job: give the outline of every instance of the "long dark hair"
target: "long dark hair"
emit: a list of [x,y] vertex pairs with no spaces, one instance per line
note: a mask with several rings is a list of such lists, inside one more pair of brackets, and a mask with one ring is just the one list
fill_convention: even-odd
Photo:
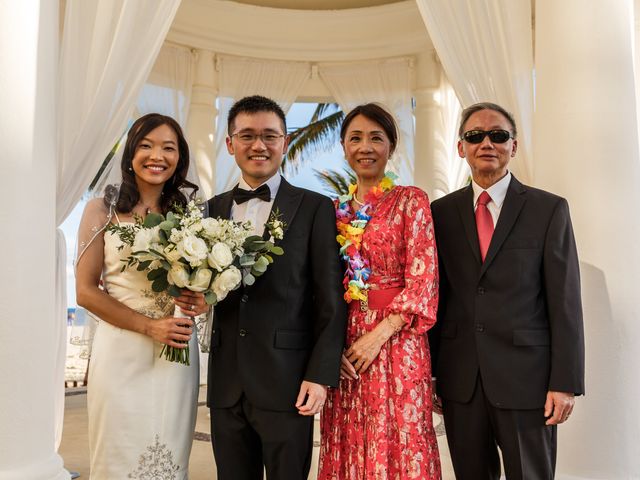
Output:
[[189,148],[180,125],[171,117],[155,113],[151,113],[138,118],[129,130],[121,161],[122,183],[118,193],[116,187],[107,188],[105,195],[105,202],[108,206],[113,197],[117,192],[116,210],[121,213],[130,213],[138,202],[140,197],[132,164],[138,145],[147,134],[162,125],[167,125],[175,132],[178,143],[179,160],[174,173],[170,179],[164,184],[160,202],[161,209],[164,215],[172,208],[174,204],[187,205],[188,199],[180,189],[192,189],[189,199],[193,199],[199,187],[186,179],[189,166]]

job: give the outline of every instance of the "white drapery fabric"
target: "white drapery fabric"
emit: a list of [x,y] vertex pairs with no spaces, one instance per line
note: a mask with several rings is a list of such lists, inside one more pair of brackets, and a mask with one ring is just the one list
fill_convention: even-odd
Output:
[[410,61],[406,57],[387,60],[344,64],[319,64],[319,75],[343,111],[347,113],[355,107],[363,103],[376,102],[384,106],[395,117],[399,130],[399,141],[396,150],[389,162],[389,168],[399,175],[399,181],[403,184],[413,184],[414,174],[414,124],[412,108],[412,103]]
[[[101,163],[124,130],[141,88],[149,73],[179,6],[181,0],[96,0],[89,2],[82,0],[67,0],[60,57],[58,86],[58,104],[56,224],[61,225],[83,194]],[[56,340],[59,346],[55,382],[60,389],[55,398],[57,446],[61,438],[64,409],[64,372],[66,344],[66,248],[62,232],[58,231],[57,242],[56,305],[58,334]]]
[[457,131],[461,110],[460,104],[453,88],[443,74],[436,95],[436,100],[439,105],[439,116],[435,134],[434,167],[435,182],[434,199],[439,198],[466,185],[470,172],[468,165],[465,160],[459,157],[457,150]]
[[218,60],[219,80],[218,114],[216,132],[216,193],[227,191],[237,183],[240,173],[232,156],[228,154],[225,144],[225,140],[227,133],[227,120],[229,111],[234,102],[245,96],[258,94],[270,98],[278,103],[286,114],[297,98],[305,82],[309,77],[311,68],[309,63],[262,60],[243,57],[219,56]]
[[[158,113],[172,117],[179,123],[188,139],[188,133],[186,129],[191,99],[194,71],[194,58],[191,50],[185,47],[164,44],[161,48],[152,69],[137,98],[134,110],[128,122],[148,113]],[[118,149],[102,173],[93,190],[97,194],[103,192],[105,186],[111,184],[119,184],[121,180],[121,174],[119,168],[126,138],[123,133]],[[194,162],[187,177],[191,181],[199,185],[195,169]]]
[[532,156],[533,98],[533,43],[531,19],[531,2],[527,0],[416,0],[431,39],[445,71],[459,98],[463,107],[482,101],[491,101],[499,104],[513,113],[520,132],[518,136],[519,150],[517,157],[510,165],[510,169],[524,182],[529,182],[533,179]]

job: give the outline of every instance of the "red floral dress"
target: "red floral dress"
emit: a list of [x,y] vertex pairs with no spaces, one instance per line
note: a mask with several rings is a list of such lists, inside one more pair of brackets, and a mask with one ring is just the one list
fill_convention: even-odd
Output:
[[350,303],[346,348],[392,313],[400,313],[406,322],[404,328],[385,343],[376,359],[358,380],[341,379],[337,389],[330,389],[321,418],[321,447],[318,480],[372,480],[441,479],[441,471],[436,436],[432,422],[431,368],[426,331],[435,323],[438,298],[438,280],[436,251],[432,219],[427,194],[418,188],[398,186],[385,195],[375,207],[363,237],[362,254],[369,262],[372,273],[368,283],[371,289],[404,287],[384,310],[361,311],[359,302]]

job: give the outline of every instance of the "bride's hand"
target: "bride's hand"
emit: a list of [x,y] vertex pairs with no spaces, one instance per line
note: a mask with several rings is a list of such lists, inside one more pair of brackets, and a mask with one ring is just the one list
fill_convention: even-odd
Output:
[[157,342],[162,343],[175,348],[185,348],[192,335],[194,322],[188,318],[178,318],[170,316],[157,319],[151,319],[148,323],[146,334]]

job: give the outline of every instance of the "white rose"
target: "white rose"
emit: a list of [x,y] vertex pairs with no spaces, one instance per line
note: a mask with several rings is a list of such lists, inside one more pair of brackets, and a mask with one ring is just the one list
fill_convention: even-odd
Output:
[[173,246],[170,245],[165,248],[164,248],[163,252],[166,259],[171,263],[177,262],[181,256],[177,249]]
[[203,227],[200,222],[196,222],[189,225],[188,229],[193,233],[196,233],[202,230],[203,228]]
[[225,244],[220,242],[213,245],[211,251],[208,255],[208,262],[211,267],[216,269],[219,273],[227,267],[233,262],[233,255],[230,248]]
[[172,243],[177,244],[182,240],[183,236],[182,231],[179,230],[175,228],[174,227],[171,231],[170,238],[169,238]]
[[283,231],[282,227],[276,227],[274,231],[274,237],[277,239],[282,239],[283,237]]
[[178,243],[176,247],[181,256],[190,263],[191,267],[196,267],[200,265],[203,260],[207,258],[208,250],[207,246],[204,240],[201,239],[192,234],[187,231],[182,241]]
[[222,228],[219,221],[213,218],[206,218],[201,221],[201,224],[205,235],[211,238],[219,238],[222,233]]
[[133,252],[142,251],[148,251],[153,243],[157,243],[160,241],[159,232],[159,226],[151,228],[142,228],[136,233],[132,249]]
[[171,267],[167,275],[168,282],[180,288],[185,288],[189,281],[189,275],[187,270],[185,266],[180,263],[174,263]]
[[187,287],[190,290],[196,292],[202,292],[208,289],[211,281],[212,275],[212,271],[206,268],[201,268],[192,274],[191,278]]
[[222,301],[227,295],[231,291],[238,287],[241,281],[242,277],[240,270],[233,266],[219,274],[214,280],[211,287],[217,298],[218,302]]

